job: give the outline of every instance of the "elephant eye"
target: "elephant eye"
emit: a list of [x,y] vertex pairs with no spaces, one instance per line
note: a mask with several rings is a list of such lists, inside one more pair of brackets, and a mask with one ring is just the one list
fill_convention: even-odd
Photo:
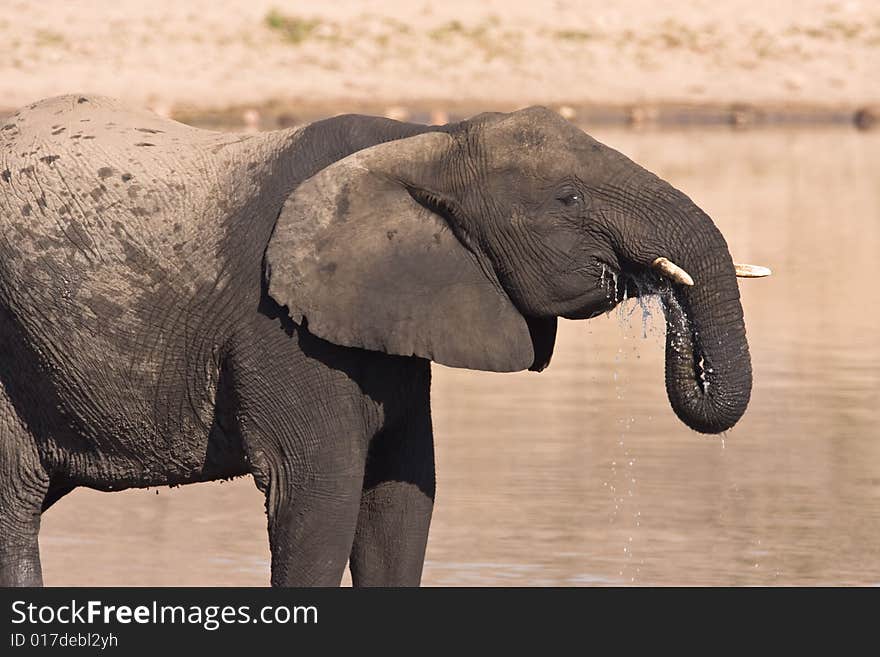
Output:
[[571,206],[583,204],[583,196],[581,193],[574,191],[568,191],[557,196],[557,200],[565,206]]

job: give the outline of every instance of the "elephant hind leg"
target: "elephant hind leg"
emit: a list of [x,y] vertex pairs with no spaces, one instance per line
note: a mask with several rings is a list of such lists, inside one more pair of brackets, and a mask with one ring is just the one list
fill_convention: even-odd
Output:
[[42,506],[49,488],[49,476],[42,467],[34,439],[22,424],[4,395],[4,391],[0,385],[0,586],[42,586],[42,575],[39,555],[38,538]]
[[3,510],[0,514],[0,587],[18,586],[42,586],[42,573],[39,554],[38,538],[40,523],[41,504],[33,498],[39,494],[39,482],[33,482],[30,486],[30,490],[10,491],[11,486],[5,485],[0,490],[0,506]]

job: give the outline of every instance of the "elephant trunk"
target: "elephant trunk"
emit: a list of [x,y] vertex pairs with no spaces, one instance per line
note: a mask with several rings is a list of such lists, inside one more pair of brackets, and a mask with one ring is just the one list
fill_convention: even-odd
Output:
[[677,287],[663,296],[667,327],[665,380],[668,398],[675,413],[694,430],[705,433],[718,433],[732,427],[744,413],[749,402],[752,380],[750,359],[738,289],[732,261],[725,250],[690,261],[690,271],[695,280],[694,287],[681,289]]
[[693,278],[693,286],[679,281],[661,286],[667,325],[665,379],[669,401],[676,415],[693,430],[705,433],[719,433],[732,427],[744,413],[749,402],[752,380],[751,365],[735,268],[724,238],[709,217],[682,193],[664,183],[653,195],[649,241],[629,242],[622,237],[620,249],[625,259],[642,266],[650,266],[658,256],[668,258]]

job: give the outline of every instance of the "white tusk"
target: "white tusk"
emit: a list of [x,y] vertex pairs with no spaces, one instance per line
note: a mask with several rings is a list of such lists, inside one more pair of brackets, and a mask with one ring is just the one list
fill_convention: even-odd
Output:
[[748,264],[735,263],[736,276],[743,278],[757,278],[770,276],[772,272],[769,268],[761,266]]
[[655,269],[662,275],[677,283],[688,286],[694,286],[694,279],[683,269],[671,261],[664,257],[659,257],[653,261],[652,266]]

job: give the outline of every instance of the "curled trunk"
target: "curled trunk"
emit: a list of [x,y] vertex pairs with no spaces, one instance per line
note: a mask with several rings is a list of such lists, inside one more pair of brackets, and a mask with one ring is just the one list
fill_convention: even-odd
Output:
[[751,364],[734,265],[724,238],[707,215],[683,194],[663,184],[652,200],[653,220],[647,230],[652,238],[628,243],[626,230],[620,229],[621,251],[624,258],[642,267],[648,266],[658,257],[668,257],[693,277],[694,285],[666,284],[662,293],[667,325],[665,378],[668,397],[673,410],[681,420],[694,430],[705,433],[719,433],[732,427],[744,413],[749,402],[752,380]]
[[[742,416],[749,402],[751,387],[751,365],[739,297],[734,278],[733,287],[724,280],[734,277],[732,272],[718,277],[701,289],[675,290],[664,295],[664,307],[667,321],[665,378],[668,398],[675,413],[694,430],[705,433],[717,433],[731,428]],[[700,280],[700,273],[693,273],[695,280]]]

